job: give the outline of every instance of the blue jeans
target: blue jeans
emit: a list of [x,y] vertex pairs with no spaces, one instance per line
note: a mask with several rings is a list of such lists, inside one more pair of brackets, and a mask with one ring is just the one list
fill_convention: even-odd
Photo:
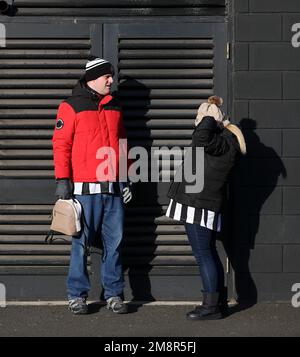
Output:
[[77,297],[87,297],[90,289],[90,282],[87,269],[87,257],[85,253],[85,242],[91,245],[95,238],[100,239],[102,238],[103,248],[101,275],[102,284],[105,290],[104,294],[105,300],[113,296],[117,296],[123,294],[124,282],[120,252],[120,246],[123,236],[123,225],[124,219],[123,198],[112,194],[92,194],[88,195],[75,195],[76,199],[81,203],[84,217],[82,221],[83,226],[80,235],[72,239],[71,257],[67,282],[67,291],[69,299]]
[[193,224],[185,223],[185,227],[188,238],[194,255],[199,268],[200,274],[202,280],[204,292],[212,293],[217,292],[224,286],[224,271],[223,266],[218,254],[216,247],[216,236],[215,232],[205,227],[203,227],[198,224]]

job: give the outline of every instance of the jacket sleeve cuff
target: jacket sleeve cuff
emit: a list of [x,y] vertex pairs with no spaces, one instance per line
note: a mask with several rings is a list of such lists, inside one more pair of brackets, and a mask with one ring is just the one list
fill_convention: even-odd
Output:
[[69,168],[63,167],[61,167],[57,165],[55,167],[55,176],[56,180],[59,179],[71,179],[72,175]]
[[63,177],[61,178],[56,178],[56,181],[69,180],[71,179],[68,177]]

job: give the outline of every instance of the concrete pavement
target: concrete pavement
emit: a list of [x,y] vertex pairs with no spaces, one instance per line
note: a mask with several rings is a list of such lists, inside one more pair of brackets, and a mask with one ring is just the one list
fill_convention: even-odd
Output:
[[216,321],[186,321],[185,314],[194,306],[188,305],[159,306],[155,305],[130,305],[130,313],[126,315],[116,315],[109,311],[103,306],[94,303],[90,305],[90,315],[75,316],[70,313],[66,306],[10,306],[0,308],[0,337],[57,337],[70,337],[74,336],[89,337],[226,337],[256,337],[260,336],[279,337],[300,337],[300,309],[286,303],[261,303],[240,311],[237,307],[231,306],[229,317]]

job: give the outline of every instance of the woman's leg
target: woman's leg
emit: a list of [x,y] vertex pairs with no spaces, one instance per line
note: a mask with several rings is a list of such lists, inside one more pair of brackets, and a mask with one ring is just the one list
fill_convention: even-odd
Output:
[[[203,296],[202,305],[187,313],[187,319],[192,320],[212,320],[221,318],[222,314],[219,308],[219,291],[218,291],[220,284],[224,279],[224,274],[223,267],[216,249],[216,241],[214,232],[205,227],[203,227],[197,224],[190,224],[186,223],[185,226],[188,238],[198,265],[203,285]],[[223,271],[223,278],[220,276]]]
[[215,235],[213,231],[205,227],[203,227],[197,224],[192,224],[186,223],[185,226],[186,232],[194,255],[198,265],[203,285],[203,291],[210,293],[218,292],[220,286],[223,286],[224,282],[224,270],[218,254],[216,248],[216,240]]
[[224,289],[225,284],[224,273],[224,268],[217,250],[216,245],[216,232],[213,232],[212,235],[211,244],[211,248],[212,256],[216,266],[218,278],[218,284],[217,289],[220,293],[222,289]]

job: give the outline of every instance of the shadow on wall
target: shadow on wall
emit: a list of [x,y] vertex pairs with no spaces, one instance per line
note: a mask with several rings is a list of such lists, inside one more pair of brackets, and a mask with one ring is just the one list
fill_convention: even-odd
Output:
[[[133,200],[126,206],[125,233],[123,244],[124,272],[128,274],[128,277],[133,301],[154,301],[151,290],[151,284],[149,274],[152,268],[151,262],[155,256],[157,232],[156,218],[163,214],[158,196],[158,183],[144,182],[136,182],[133,187]],[[118,86],[118,95],[121,101],[124,112],[124,121],[129,141],[129,146],[138,146],[145,147],[149,153],[153,141],[151,134],[151,130],[147,124],[149,119],[146,115],[150,106],[150,89],[142,83],[131,77],[125,77]]]
[[[155,219],[163,214],[161,207],[158,201],[157,183],[150,183],[138,182],[133,184],[133,199],[125,207],[124,238],[122,244],[122,257],[124,274],[128,276],[132,298],[133,301],[154,301],[151,291],[151,284],[149,274],[152,268],[151,262],[155,256],[157,231]],[[150,101],[150,89],[143,84],[133,78],[128,77],[122,79],[118,86],[118,92],[114,92],[112,95],[120,100],[124,116],[124,123],[128,139],[128,148],[135,146],[140,146],[151,149],[152,144],[151,133],[147,123],[149,119],[145,116],[149,109]],[[96,283],[100,278],[98,271],[97,265],[101,264],[102,246],[101,240],[97,240],[94,245],[94,271]],[[100,295],[100,300],[104,301],[104,292],[102,288]],[[128,299],[129,295],[124,298]]]
[[240,120],[240,126],[244,134],[247,146],[247,155],[241,159],[233,172],[230,187],[230,199],[228,206],[224,224],[225,234],[225,248],[235,273],[235,283],[237,299],[241,306],[250,306],[256,303],[258,298],[258,293],[253,279],[251,275],[251,269],[255,271],[255,267],[249,266],[249,262],[251,251],[255,249],[255,241],[259,226],[260,215],[268,204],[266,202],[269,197],[277,186],[279,176],[286,177],[287,173],[282,161],[274,149],[262,143],[256,131],[256,121],[252,119],[247,118]]

